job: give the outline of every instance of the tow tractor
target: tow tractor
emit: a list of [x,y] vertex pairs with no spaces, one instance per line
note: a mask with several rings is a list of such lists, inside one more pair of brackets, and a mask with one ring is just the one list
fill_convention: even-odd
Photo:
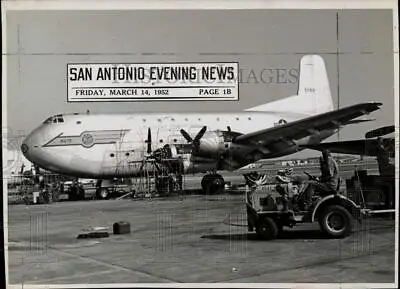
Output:
[[[352,230],[353,219],[361,220],[361,216],[367,212],[351,200],[346,197],[339,191],[341,181],[340,179],[336,190],[322,195],[317,192],[315,192],[310,201],[306,201],[305,194],[307,183],[299,186],[294,185],[292,181],[274,183],[265,185],[266,182],[259,178],[255,188],[251,190],[246,190],[246,202],[248,222],[248,228],[251,232],[255,230],[261,239],[273,239],[277,237],[284,227],[292,227],[300,223],[318,222],[321,231],[331,238],[343,238],[349,235]],[[317,179],[317,178],[305,172],[309,179]]]

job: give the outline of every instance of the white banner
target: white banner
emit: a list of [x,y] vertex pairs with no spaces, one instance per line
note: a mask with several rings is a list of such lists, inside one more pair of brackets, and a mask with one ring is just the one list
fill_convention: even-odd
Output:
[[238,90],[238,63],[233,61],[228,63],[149,63],[127,64],[120,63],[108,64],[67,64],[67,74],[68,102],[101,101],[151,101],[174,100],[238,100],[239,96]]

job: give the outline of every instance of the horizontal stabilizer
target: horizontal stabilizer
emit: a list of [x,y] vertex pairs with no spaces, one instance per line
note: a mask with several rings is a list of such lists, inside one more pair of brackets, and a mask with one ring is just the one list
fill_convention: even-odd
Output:
[[365,134],[365,138],[371,138],[383,136],[394,132],[395,130],[394,124],[389,126],[381,127],[377,129],[370,131]]
[[[378,143],[377,139],[367,139],[365,140],[357,140],[343,141],[322,143],[314,145],[303,145],[300,147],[304,148],[316,150],[320,151],[327,150],[333,153],[350,154],[356,155],[373,156],[377,157],[378,147]],[[388,150],[389,153],[394,153],[394,139],[390,138],[384,140],[384,145]]]

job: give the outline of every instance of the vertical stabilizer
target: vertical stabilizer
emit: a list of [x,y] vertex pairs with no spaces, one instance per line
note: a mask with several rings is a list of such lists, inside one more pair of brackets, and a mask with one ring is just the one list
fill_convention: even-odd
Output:
[[304,55],[300,62],[300,70],[298,91],[297,95],[271,102],[248,109],[246,111],[256,111],[283,112],[287,113],[289,112],[307,115],[313,115],[328,112],[334,109],[328,78],[324,61],[320,55]]

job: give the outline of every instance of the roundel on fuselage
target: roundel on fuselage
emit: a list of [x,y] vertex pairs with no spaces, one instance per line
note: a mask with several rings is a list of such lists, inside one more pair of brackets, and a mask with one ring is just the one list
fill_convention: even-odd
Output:
[[94,139],[92,135],[93,134],[88,133],[84,133],[83,135],[82,133],[81,139],[82,145],[87,148],[88,148],[94,145]]

